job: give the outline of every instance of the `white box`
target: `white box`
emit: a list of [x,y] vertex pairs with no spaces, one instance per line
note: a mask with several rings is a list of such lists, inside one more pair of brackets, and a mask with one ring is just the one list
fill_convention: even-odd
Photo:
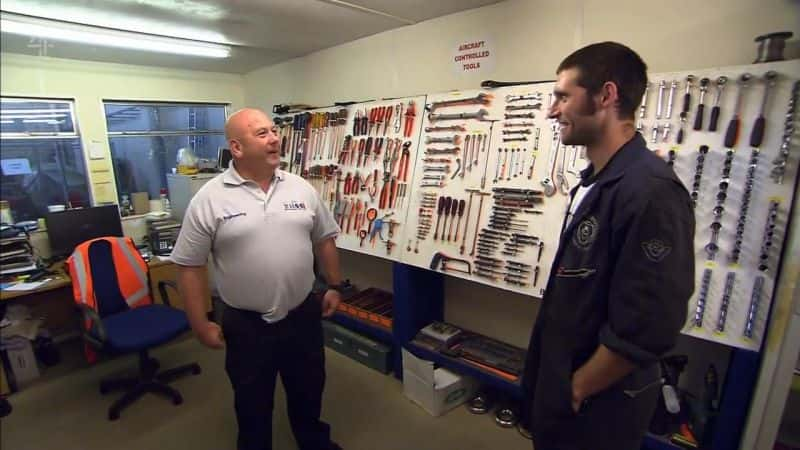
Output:
[[442,368],[434,368],[433,362],[418,358],[403,348],[402,352],[403,366],[403,386],[406,397],[416,403],[433,416],[439,416],[465,402],[473,396],[478,386],[477,382],[470,377],[459,375]]

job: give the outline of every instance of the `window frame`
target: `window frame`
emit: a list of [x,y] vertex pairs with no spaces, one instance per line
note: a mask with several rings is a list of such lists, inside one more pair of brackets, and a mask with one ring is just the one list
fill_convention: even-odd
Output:
[[[199,106],[222,106],[224,110],[224,119],[227,120],[231,103],[223,103],[192,101],[138,101],[134,100],[103,99],[102,104],[103,116],[108,129],[108,117],[104,107],[109,104],[120,105],[139,106],[143,105],[148,106],[176,106],[180,107]],[[158,136],[175,136],[198,135],[211,135],[224,134],[224,130],[217,131],[205,130],[162,131],[107,131],[108,137],[143,136],[157,137]]]
[[80,140],[81,147],[85,163],[85,150],[81,136],[80,128],[75,106],[76,99],[72,98],[52,97],[38,97],[10,95],[2,95],[0,98],[23,102],[28,101],[44,101],[54,103],[66,103],[69,107],[72,121],[74,128],[74,132],[26,132],[22,133],[16,132],[0,132],[0,140],[5,139],[43,139],[76,138]]
[[[82,136],[78,117],[76,111],[76,107],[77,99],[68,97],[44,97],[20,95],[0,95],[0,99],[9,99],[15,101],[26,102],[24,101],[59,103],[65,104],[69,107],[73,128],[73,132],[4,132],[0,131],[0,146],[4,140],[43,140],[45,141],[52,140],[77,139],[80,149],[88,194],[89,206],[96,206],[93,187],[94,187],[84,141]],[[59,161],[59,165],[63,166],[63,161]],[[65,200],[67,196],[66,191],[64,191]],[[66,184],[61,188],[66,189]]]

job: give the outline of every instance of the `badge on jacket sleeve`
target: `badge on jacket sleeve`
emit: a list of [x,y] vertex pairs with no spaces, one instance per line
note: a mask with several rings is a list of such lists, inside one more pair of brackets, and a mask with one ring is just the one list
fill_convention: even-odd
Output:
[[654,238],[641,243],[641,245],[646,257],[651,261],[655,263],[661,262],[671,251],[672,247],[660,239]]
[[579,225],[576,228],[573,237],[573,244],[581,250],[587,250],[590,248],[597,238],[599,224],[597,218],[593,216],[589,216],[589,217],[581,221]]

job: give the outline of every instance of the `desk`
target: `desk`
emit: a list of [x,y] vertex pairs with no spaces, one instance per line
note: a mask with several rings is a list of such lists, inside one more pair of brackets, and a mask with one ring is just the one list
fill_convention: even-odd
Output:
[[[8,302],[17,303],[23,303],[30,308],[34,316],[46,317],[43,326],[54,336],[78,334],[80,330],[78,317],[76,313],[71,281],[62,263],[57,263],[51,270],[56,272],[50,281],[36,289],[29,291],[12,291],[0,290],[0,305],[4,305]],[[150,275],[151,292],[156,303],[163,303],[160,293],[157,288],[159,280],[176,280],[176,265],[169,260],[153,257],[148,264]],[[171,305],[179,309],[183,309],[184,302],[178,293],[174,290],[170,289],[168,293]],[[209,297],[206,307],[207,312],[211,311],[211,301]]]

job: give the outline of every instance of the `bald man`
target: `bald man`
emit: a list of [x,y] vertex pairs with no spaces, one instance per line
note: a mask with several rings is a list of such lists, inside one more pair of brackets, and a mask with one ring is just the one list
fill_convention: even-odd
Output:
[[[230,167],[202,187],[189,203],[172,258],[178,266],[178,283],[192,329],[200,342],[213,349],[226,348],[226,370],[234,391],[235,410],[239,427],[237,446],[238,450],[264,450],[272,448],[272,412],[276,377],[279,373],[286,393],[289,420],[300,450],[333,450],[341,448],[330,440],[330,427],[320,420],[322,395],[325,379],[323,340],[321,318],[333,314],[340,300],[340,270],[335,238],[340,231],[333,217],[310,184],[298,176],[280,170],[279,140],[274,124],[264,112],[256,109],[243,109],[230,116],[224,128],[233,159]],[[224,307],[221,326],[208,320],[205,309],[208,285],[206,266],[209,255],[212,259],[217,289]],[[311,295],[315,256],[328,284],[321,302]]]

